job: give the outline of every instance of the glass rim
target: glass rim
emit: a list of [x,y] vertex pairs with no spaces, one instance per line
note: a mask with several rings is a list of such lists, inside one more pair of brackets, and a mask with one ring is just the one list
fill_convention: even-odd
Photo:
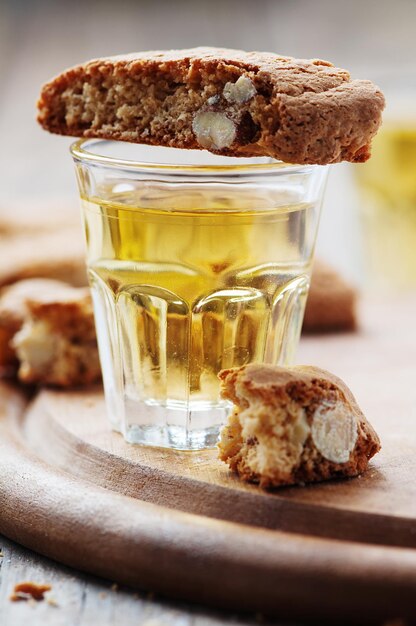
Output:
[[112,143],[112,144],[127,143],[99,138],[83,138],[77,140],[70,145],[70,153],[74,159],[85,163],[151,174],[175,175],[180,174],[203,176],[221,175],[228,176],[261,175],[272,175],[303,174],[311,172],[317,168],[324,169],[328,166],[313,164],[294,164],[273,160],[269,163],[215,164],[194,164],[190,163],[180,164],[179,163],[140,161],[118,158],[88,151],[89,144]]

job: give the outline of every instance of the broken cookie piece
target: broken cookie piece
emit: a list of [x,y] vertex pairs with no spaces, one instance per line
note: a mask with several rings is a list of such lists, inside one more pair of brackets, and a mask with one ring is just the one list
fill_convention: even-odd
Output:
[[33,279],[16,283],[3,291],[0,300],[0,336],[4,336],[0,344],[0,364],[18,367],[18,378],[23,382],[67,387],[90,384],[99,380],[101,376],[91,298],[88,288],[75,288],[59,281],[40,279]]
[[53,280],[41,279],[29,279],[20,281],[11,286],[2,289],[0,293],[0,372],[7,373],[11,373],[18,367],[18,362],[12,342],[14,336],[21,328],[26,318],[29,314],[28,308],[26,303],[29,298],[37,298],[41,293],[45,297],[51,297],[62,288],[62,282]]
[[369,459],[380,450],[379,438],[359,408],[351,392],[343,381],[326,371],[310,366],[298,366],[290,368],[257,364],[222,371],[219,376],[222,384],[222,397],[234,402],[234,408],[222,432],[219,447],[219,455],[243,480],[255,482],[266,488],[317,481],[346,476],[354,476],[366,470]]
[[320,59],[296,59],[271,53],[202,47],[185,50],[153,51],[93,60],[65,71],[43,87],[38,104],[38,121],[48,131],[65,135],[100,138],[187,149],[204,149],[227,156],[263,156],[298,164],[325,164],[343,161],[362,162],[369,158],[371,140],[380,125],[385,97],[371,81],[351,79],[348,72]]
[[78,228],[57,228],[54,232],[53,229],[36,232],[23,232],[5,237],[1,242],[0,251],[0,288],[24,279],[35,278],[49,278],[68,283],[77,287],[84,286],[88,284],[85,263],[85,247]]
[[316,260],[313,267],[310,287],[306,306],[302,329],[303,333],[314,333],[347,332],[356,330],[358,326],[357,306],[358,296],[357,290],[336,271],[325,263]]

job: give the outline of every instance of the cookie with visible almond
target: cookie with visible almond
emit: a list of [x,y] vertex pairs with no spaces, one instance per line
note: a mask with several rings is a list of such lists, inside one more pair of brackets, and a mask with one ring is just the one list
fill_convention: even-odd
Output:
[[371,140],[380,125],[384,101],[383,94],[371,81],[352,80],[347,70],[334,67],[330,62],[317,59],[305,60],[263,52],[249,52],[219,48],[200,47],[186,50],[152,51],[94,60],[65,71],[43,87],[38,104],[38,120],[46,130],[63,135],[110,139],[178,148],[201,149],[228,156],[264,156],[292,163],[328,164],[341,161],[362,162],[369,158]]
[[258,483],[263,487],[269,488],[358,475],[366,469],[369,461],[380,449],[380,439],[361,411],[347,385],[334,375],[319,368],[310,366],[298,366],[290,368],[257,364],[222,371],[219,375],[222,387],[222,398],[233,401],[234,407],[222,432],[219,445],[219,457],[244,480]]

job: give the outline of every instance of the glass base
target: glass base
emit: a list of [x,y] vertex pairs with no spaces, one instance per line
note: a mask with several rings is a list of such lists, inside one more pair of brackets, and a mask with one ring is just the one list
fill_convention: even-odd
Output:
[[208,429],[189,431],[185,428],[168,426],[164,427],[138,426],[131,426],[124,434],[124,438],[128,443],[159,447],[170,448],[181,450],[200,450],[215,447],[218,441],[219,435],[219,427],[213,427]]
[[125,426],[116,429],[120,431],[128,443],[139,444],[150,446],[170,448],[181,450],[200,450],[215,447],[218,441],[220,428],[225,422],[230,410],[228,403],[214,406],[208,403],[195,403],[188,407],[181,403],[166,406],[152,401],[146,403],[130,399],[125,402]]

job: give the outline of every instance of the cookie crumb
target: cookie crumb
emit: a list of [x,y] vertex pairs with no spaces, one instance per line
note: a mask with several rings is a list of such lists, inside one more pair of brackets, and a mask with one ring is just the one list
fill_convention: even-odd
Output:
[[30,581],[16,584],[14,588],[13,593],[10,597],[10,601],[16,602],[17,601],[32,601],[30,600],[40,601],[44,600],[44,594],[52,589],[51,585],[47,584],[38,584]]
[[117,583],[113,583],[111,586],[111,591],[116,592],[119,590],[119,585]]
[[46,601],[49,606],[54,607],[59,607],[59,605],[57,601],[53,598],[47,598]]

